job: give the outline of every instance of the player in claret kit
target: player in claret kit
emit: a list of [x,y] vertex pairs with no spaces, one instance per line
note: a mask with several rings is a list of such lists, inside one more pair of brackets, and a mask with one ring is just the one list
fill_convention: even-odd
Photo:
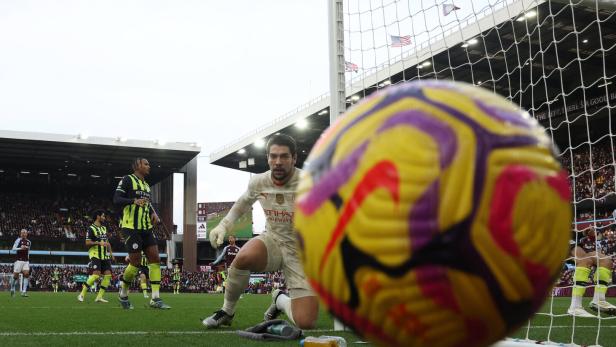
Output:
[[225,270],[227,270],[230,268],[233,261],[239,252],[241,248],[236,245],[236,240],[235,236],[231,235],[228,237],[229,245],[225,246],[219,256],[215,261],[210,264],[211,266],[215,266],[224,260]]
[[10,281],[10,288],[11,296],[14,296],[16,291],[19,286],[19,274],[23,274],[23,281],[21,291],[21,297],[28,297],[27,292],[29,281],[30,272],[29,263],[29,252],[31,248],[31,242],[28,238],[28,232],[25,228],[20,231],[20,237],[16,239],[16,240],[11,250],[16,252],[16,261],[14,262],[13,275]]

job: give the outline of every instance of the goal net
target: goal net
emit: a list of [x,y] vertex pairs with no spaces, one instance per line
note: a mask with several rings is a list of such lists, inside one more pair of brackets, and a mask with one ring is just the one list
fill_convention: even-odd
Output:
[[[605,254],[613,264],[616,260],[615,213],[616,204],[615,181],[616,82],[616,9],[613,1],[561,0],[427,0],[411,1],[389,0],[343,0],[337,2],[341,10],[344,64],[332,62],[345,77],[344,103],[348,107],[375,91],[404,81],[426,79],[442,79],[469,82],[501,95],[527,110],[541,122],[560,150],[560,160],[568,171],[573,190],[573,209],[576,219],[572,229],[572,241],[576,242],[590,226],[596,230],[593,246]],[[593,318],[572,317],[568,313],[574,281],[573,272],[580,259],[571,258],[563,267],[563,273],[546,304],[528,323],[511,337],[520,341],[568,345],[616,345],[616,318],[601,312]],[[587,310],[595,285],[592,273],[582,306]],[[616,289],[610,281],[606,300],[616,305]]]

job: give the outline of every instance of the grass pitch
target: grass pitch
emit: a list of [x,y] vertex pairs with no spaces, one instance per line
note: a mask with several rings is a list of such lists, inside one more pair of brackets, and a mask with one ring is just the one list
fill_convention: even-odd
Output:
[[[528,335],[528,339],[543,341],[549,341],[557,343],[574,344],[585,346],[598,345],[606,347],[616,347],[616,317],[601,314],[601,318],[574,318],[566,314],[568,308],[570,303],[570,297],[555,297],[546,301],[539,313],[534,316],[530,323],[523,326],[512,336],[518,338],[524,338]],[[583,304],[590,314],[594,312],[587,308],[591,298],[584,298]],[[611,303],[615,304],[614,298],[607,298]]]
[[[9,292],[0,292],[0,346],[93,346],[110,345],[153,346],[292,346],[299,347],[299,341],[279,342],[262,342],[245,339],[236,335],[234,330],[243,329],[256,324],[263,320],[263,313],[271,302],[271,295],[244,295],[238,304],[238,309],[231,328],[207,330],[201,326],[201,318],[208,316],[222,305],[223,296],[212,294],[184,294],[174,295],[163,292],[162,297],[166,303],[172,306],[172,310],[156,310],[147,307],[148,300],[139,293],[131,293],[130,298],[136,309],[130,311],[122,310],[117,301],[117,293],[109,293],[105,296],[110,302],[105,304],[93,302],[95,295],[89,292],[84,303],[78,302],[76,298],[78,293],[62,293],[30,292],[28,299],[17,296],[11,298]],[[316,330],[306,332],[306,336],[334,335],[341,336],[351,343],[361,340],[350,332],[332,332],[333,321],[326,313],[321,312]]]
[[[164,346],[299,346],[298,341],[280,342],[262,342],[243,339],[235,334],[235,329],[243,329],[261,321],[263,312],[272,298],[268,295],[246,295],[240,300],[232,328],[209,330],[202,329],[200,318],[210,314],[222,304],[222,295],[202,294],[187,294],[173,295],[164,293],[163,298],[173,309],[166,311],[155,310],[146,307],[148,301],[138,293],[133,293],[131,297],[135,310],[125,311],[118,306],[115,292],[107,294],[108,304],[93,303],[94,297],[90,292],[82,304],[76,300],[77,293],[51,293],[31,292],[29,298],[12,297],[5,291],[0,295],[0,346],[94,346],[107,345]],[[574,331],[572,317],[565,315],[570,298],[556,298],[551,306],[549,301],[541,312],[553,312],[553,316],[537,315],[532,321],[529,327],[525,326],[513,336],[523,338],[528,334],[529,338],[537,340],[548,340],[565,343],[574,342],[581,345],[591,345],[597,343],[603,346],[616,346],[616,319],[611,317],[600,319],[576,319]],[[315,331],[307,331],[306,336],[335,335],[344,337],[351,346],[362,340],[351,332],[333,332],[333,321],[325,312],[321,312]]]

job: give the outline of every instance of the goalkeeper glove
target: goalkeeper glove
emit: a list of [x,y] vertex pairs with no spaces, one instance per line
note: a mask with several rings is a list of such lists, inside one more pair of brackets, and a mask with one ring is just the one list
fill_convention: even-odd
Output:
[[209,238],[211,245],[215,249],[222,245],[224,241],[224,237],[230,228],[231,224],[228,220],[224,219],[210,232]]

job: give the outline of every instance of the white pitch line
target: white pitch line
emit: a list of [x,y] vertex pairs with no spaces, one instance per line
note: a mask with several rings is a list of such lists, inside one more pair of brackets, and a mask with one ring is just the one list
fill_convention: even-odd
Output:
[[[598,325],[576,325],[575,328],[598,328]],[[551,328],[572,328],[572,326],[570,325],[552,325]],[[550,328],[550,326],[531,326],[530,329],[546,329]],[[615,328],[616,326],[612,325],[610,325],[602,324],[601,327],[604,328]],[[522,331],[527,329],[527,327],[521,327],[518,331]]]
[[[69,332],[0,332],[0,337],[29,336],[75,336],[110,335],[163,335],[167,334],[172,335],[190,335],[213,334],[236,334],[236,330],[227,330],[223,331],[211,330],[201,330],[197,331],[122,331],[100,332],[77,331]],[[334,330],[328,329],[316,329],[314,330],[303,330],[307,333],[313,333],[334,332]]]
[[[222,331],[218,330],[199,330],[197,331],[120,331],[98,332],[87,331],[59,332],[0,332],[0,337],[31,336],[85,336],[108,335],[147,335],[151,334],[158,335],[163,335],[167,334],[172,335],[195,335],[218,334],[224,335],[227,334],[236,334],[236,330],[226,330]],[[336,331],[329,329],[317,329],[313,330],[303,330],[307,333],[330,333]],[[552,328],[559,329],[571,328],[571,325],[553,325]],[[594,325],[575,326],[576,329],[582,328],[585,329],[598,327]],[[545,329],[550,328],[550,326],[531,326],[531,329]],[[610,328],[614,326],[603,326],[606,328]]]
[[5,336],[81,336],[104,335],[126,335],[167,334],[177,335],[182,334],[190,335],[205,334],[226,334],[235,333],[235,331],[168,331],[164,332],[150,331],[128,331],[94,332],[83,332],[75,331],[73,332],[0,332],[0,337]]
[[[93,305],[83,306],[53,306],[55,307],[47,306],[35,306],[27,308],[29,309],[49,309],[60,310],[64,309],[65,310],[82,309],[86,309],[90,310],[95,309],[122,309],[121,307],[117,306],[104,306],[104,304],[97,304]],[[14,308],[12,307],[0,306],[0,310],[9,309]]]

